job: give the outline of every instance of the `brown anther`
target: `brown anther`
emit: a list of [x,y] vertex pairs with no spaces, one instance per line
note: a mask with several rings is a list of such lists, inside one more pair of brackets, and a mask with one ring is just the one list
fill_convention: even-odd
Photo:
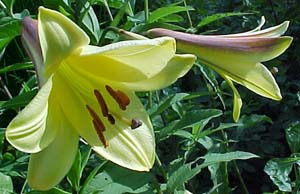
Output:
[[141,126],[142,124],[143,123],[139,120],[137,119],[132,119],[131,122],[131,129],[135,129]]
[[105,131],[105,128],[102,122],[96,112],[88,105],[86,105],[86,107],[90,114],[93,119],[94,120],[98,123],[101,123],[103,126],[103,131]]
[[93,119],[93,125],[100,140],[105,148],[109,145],[108,144],[105,139],[103,132],[106,130],[104,125],[103,123],[95,111],[88,105],[86,105],[86,107],[88,111]]
[[126,106],[128,106],[130,102],[130,100],[128,96],[123,92],[119,90],[116,91],[111,88],[110,86],[106,85],[105,87],[108,92],[114,99],[118,104],[120,108],[120,109],[125,110],[126,110]]
[[102,124],[103,125],[101,122],[101,124],[97,122],[96,120],[93,120],[93,123],[94,127],[96,130],[98,137],[102,143],[105,148],[108,146],[108,143],[105,139],[103,132],[104,131],[101,125]]
[[115,120],[113,116],[110,114],[107,115],[108,120],[112,125],[115,124]]
[[100,105],[102,112],[102,113],[104,117],[108,116],[108,109],[105,101],[101,93],[99,93],[101,92],[95,89],[94,91],[94,95],[96,96],[99,106]]

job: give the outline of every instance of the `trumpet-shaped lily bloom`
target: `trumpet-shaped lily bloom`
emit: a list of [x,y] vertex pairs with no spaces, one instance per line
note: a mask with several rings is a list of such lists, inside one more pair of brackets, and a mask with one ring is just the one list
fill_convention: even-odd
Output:
[[191,67],[196,57],[192,55],[176,55],[175,40],[171,38],[160,38],[149,40],[123,41],[102,47],[90,46],[88,37],[79,27],[66,17],[58,12],[40,7],[37,21],[28,18],[24,18],[22,36],[25,47],[36,66],[40,90],[30,103],[14,118],[7,128],[6,133],[7,140],[15,147],[24,152],[31,153],[28,170],[28,183],[32,188],[40,190],[47,190],[59,183],[69,170],[77,153],[79,138],[90,144],[95,151],[108,160],[127,168],[139,171],[147,171],[153,166],[155,155],[155,145],[153,129],[146,111],[136,95],[135,91],[153,90],[168,86],[186,73]]
[[238,92],[233,83],[233,81],[246,87],[259,95],[275,100],[281,100],[281,95],[280,90],[274,78],[269,70],[260,63],[262,62],[270,60],[282,54],[289,46],[293,38],[286,36],[281,36],[287,29],[289,22],[285,22],[277,26],[261,30],[260,29],[264,23],[264,17],[261,23],[256,29],[244,33],[225,35],[195,35],[163,29],[152,29],[148,31],[148,35],[153,37],[164,36],[174,37],[177,42],[177,49],[184,52],[192,53],[198,56],[199,61],[211,68],[221,75],[227,82],[232,89],[234,94],[233,109],[233,118],[236,122],[239,118],[242,101]]

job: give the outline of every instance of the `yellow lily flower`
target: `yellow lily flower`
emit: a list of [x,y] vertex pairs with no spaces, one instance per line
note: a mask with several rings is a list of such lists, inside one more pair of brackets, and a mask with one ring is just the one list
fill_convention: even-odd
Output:
[[121,166],[138,171],[147,171],[153,166],[155,155],[155,145],[153,129],[148,116],[143,106],[134,92],[159,89],[170,85],[189,70],[195,60],[194,55],[176,55],[175,40],[167,37],[150,40],[123,41],[102,47],[90,46],[88,36],[74,23],[66,17],[58,12],[40,7],[37,22],[29,18],[24,19],[22,36],[25,46],[36,66],[40,90],[34,98],[11,122],[7,128],[6,133],[7,140],[15,147],[24,152],[31,153],[28,170],[28,182],[31,187],[38,190],[47,190],[59,183],[69,170],[74,160],[78,147],[79,137],[92,146],[93,150],[105,158]]
[[152,37],[167,36],[176,38],[177,44],[177,49],[183,52],[193,53],[198,56],[198,60],[214,70],[224,78],[232,89],[234,94],[233,109],[233,117],[234,121],[238,121],[240,114],[240,110],[242,105],[242,101],[239,94],[232,81],[242,85],[262,96],[275,100],[281,100],[280,90],[271,72],[264,66],[260,63],[262,62],[270,60],[282,54],[289,46],[292,41],[292,37],[285,36],[281,37],[282,34],[287,30],[289,22],[285,22],[277,26],[261,30],[260,29],[264,22],[264,17],[261,23],[256,29],[244,33],[225,35],[195,35],[163,29],[152,29],[147,32],[148,35]]

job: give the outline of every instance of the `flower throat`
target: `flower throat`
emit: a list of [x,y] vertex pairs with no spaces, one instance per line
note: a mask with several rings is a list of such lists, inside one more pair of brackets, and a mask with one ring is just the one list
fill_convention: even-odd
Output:
[[[100,107],[103,117],[106,117],[110,124],[114,125],[116,123],[116,119],[118,119],[127,125],[131,127],[131,129],[135,129],[141,126],[142,122],[136,118],[128,119],[108,109],[108,106],[99,90],[95,89],[94,94]],[[106,139],[105,138],[104,133],[106,130],[106,128],[104,124],[98,115],[95,110],[93,110],[89,105],[85,105],[89,113],[92,118],[93,125],[95,129],[99,139],[105,148],[109,145]],[[108,93],[114,100],[122,111],[125,111],[127,107],[130,103],[130,100],[128,96],[123,92],[119,90],[115,90],[110,87],[111,86],[106,85],[105,88]]]

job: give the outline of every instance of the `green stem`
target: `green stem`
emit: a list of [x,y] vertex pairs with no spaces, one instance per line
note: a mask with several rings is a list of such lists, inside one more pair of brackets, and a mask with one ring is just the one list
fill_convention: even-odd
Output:
[[148,94],[149,108],[152,108],[153,104],[152,97],[153,96],[151,91],[149,91]]
[[249,192],[245,183],[242,177],[239,169],[235,160],[234,159],[233,164],[235,169],[238,176],[238,178],[240,182],[245,194],[249,194]]
[[23,194],[27,184],[27,178],[24,183],[20,192],[20,194]]
[[292,194],[297,194],[300,187],[300,178],[299,167],[298,169],[297,165],[294,164],[293,166],[295,174],[295,180],[296,178],[295,183],[296,183],[294,188],[293,189]]
[[158,153],[155,153],[155,157],[156,165],[158,166],[158,170],[162,173],[161,174],[164,179],[165,182],[167,179],[167,175],[164,168],[163,167],[161,162],[157,154]]
[[109,16],[111,21],[115,20],[114,19],[111,12],[108,4],[106,0],[104,0],[104,4]]
[[[193,26],[191,18],[189,11],[188,9],[187,11],[186,11],[189,23],[191,28],[193,28]],[[183,0],[184,6],[187,7],[187,5],[186,0]]]
[[13,17],[13,12],[12,14],[11,10],[8,9],[4,3],[0,0],[0,7],[2,7],[7,14],[12,17]]
[[8,88],[0,76],[0,83],[8,97],[10,98],[8,99],[12,99],[13,97],[10,92]]
[[[246,194],[249,194],[249,192],[245,183],[242,177],[239,169],[235,160],[233,160],[233,162],[234,168],[238,176],[238,178],[242,187],[242,188],[244,192],[242,193]],[[221,130],[222,135],[224,140],[226,143],[225,142],[226,148],[226,152],[230,151],[229,150],[229,148],[228,139],[226,133],[225,134],[224,130]]]
[[155,187],[157,191],[155,192],[158,194],[163,194],[163,193],[160,188],[160,185],[158,181],[154,175],[153,178],[154,176],[153,180],[154,178],[153,182],[154,186]]
[[145,19],[145,23],[147,23],[149,19],[149,7],[148,0],[144,0],[144,9]]

